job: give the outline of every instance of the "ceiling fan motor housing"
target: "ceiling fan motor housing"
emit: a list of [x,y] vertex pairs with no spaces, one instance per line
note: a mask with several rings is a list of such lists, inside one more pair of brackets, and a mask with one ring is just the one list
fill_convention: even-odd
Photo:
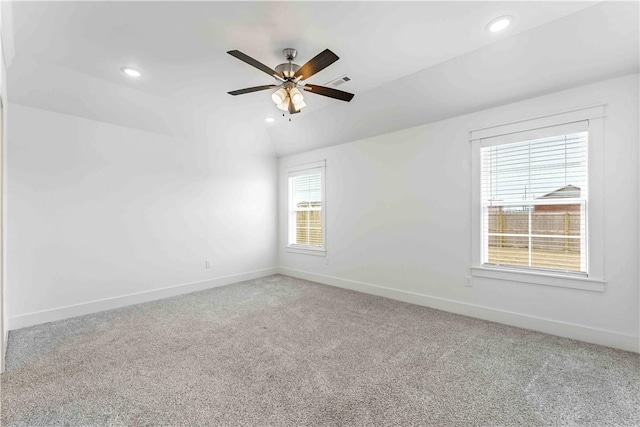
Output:
[[282,63],[275,67],[275,71],[281,73],[285,76],[284,77],[288,79],[292,79],[295,73],[300,67],[299,65],[291,63]]

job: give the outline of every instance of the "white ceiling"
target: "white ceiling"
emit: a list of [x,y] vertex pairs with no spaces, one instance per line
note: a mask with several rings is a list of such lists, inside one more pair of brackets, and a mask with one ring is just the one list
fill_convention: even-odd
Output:
[[291,123],[278,123],[270,128],[270,136],[279,155],[286,155],[361,139],[384,133],[458,116],[589,83],[640,72],[639,2],[605,2],[523,33],[507,38],[485,47],[420,71],[369,91],[362,92],[348,105],[339,105],[303,116]]
[[[610,5],[570,1],[554,2],[13,2],[11,8],[16,56],[9,70],[9,101],[152,131],[177,135],[199,133],[193,126],[207,128],[232,122],[267,132],[280,155],[383,132],[399,126],[420,124],[403,112],[400,94],[390,91],[392,82],[415,94],[443,91],[458,95],[456,85],[466,90],[486,87],[484,80],[494,85],[497,74],[486,68],[486,54],[506,68],[523,63],[536,68],[541,47],[570,53],[577,33],[606,53],[619,36],[629,36],[628,24],[619,32],[614,25],[588,27],[581,22],[586,15],[591,26]],[[296,47],[300,65],[327,47],[342,59],[309,79],[309,83],[324,84],[346,73],[352,80],[339,88],[357,94],[350,104],[310,94],[304,96],[308,107],[290,123],[282,120],[267,126],[263,117],[278,114],[268,91],[232,97],[226,91],[271,83],[270,77],[225,53],[235,48],[272,67],[283,61],[281,50],[286,47]],[[490,20],[505,13],[516,17],[513,26],[503,34],[488,33],[485,27]],[[595,74],[604,75],[630,68],[626,56],[629,43],[623,43],[620,59],[610,66],[602,63]],[[451,95],[444,116],[469,108],[470,103]],[[318,127],[333,123],[336,118],[345,127],[332,126],[333,133],[321,142],[317,136]],[[118,70],[125,64],[142,70],[141,79],[130,79]],[[483,98],[482,90],[472,91],[473,106],[490,105],[496,100]],[[633,2],[622,8],[611,6],[614,14],[628,14],[638,4]],[[549,81],[537,89],[528,82],[524,95],[549,90]],[[393,111],[387,101],[391,98],[399,103],[400,110]],[[544,28],[553,28],[552,39]],[[509,82],[511,90],[523,89]],[[637,11],[633,18],[637,35]],[[457,79],[443,77],[443,71]],[[485,66],[476,74],[476,65]],[[525,68],[518,71],[527,78]]]

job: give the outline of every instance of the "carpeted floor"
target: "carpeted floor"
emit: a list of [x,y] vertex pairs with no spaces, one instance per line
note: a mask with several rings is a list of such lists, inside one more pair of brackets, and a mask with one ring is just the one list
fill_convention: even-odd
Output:
[[6,374],[2,374],[2,425],[161,425],[184,426],[209,425],[410,425],[454,426],[475,425],[592,425],[640,425],[640,362],[639,355],[483,321],[278,275],[168,299],[18,330],[10,333]]

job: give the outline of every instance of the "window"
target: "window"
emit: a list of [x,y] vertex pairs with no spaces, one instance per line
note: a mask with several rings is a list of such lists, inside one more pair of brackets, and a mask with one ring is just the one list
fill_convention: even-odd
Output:
[[604,248],[603,141],[604,105],[598,105],[471,131],[472,207],[472,231],[471,276],[517,282],[599,291],[604,291]]
[[288,173],[288,196],[289,202],[288,229],[288,246],[295,249],[307,251],[325,252],[324,183],[325,161],[290,169]]
[[571,272],[587,273],[587,216],[588,174],[587,167],[588,122],[573,124],[574,132],[515,142],[501,143],[489,139],[481,142],[482,206],[482,264]]

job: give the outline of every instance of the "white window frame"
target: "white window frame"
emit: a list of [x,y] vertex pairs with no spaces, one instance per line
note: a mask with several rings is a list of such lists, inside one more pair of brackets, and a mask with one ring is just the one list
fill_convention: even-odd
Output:
[[[497,280],[586,290],[603,292],[605,283],[604,274],[604,181],[603,170],[605,105],[601,104],[562,112],[476,130],[470,131],[472,196],[471,200],[471,277],[477,277]],[[522,133],[523,139],[539,130],[573,123],[588,120],[588,197],[586,233],[588,237],[587,246],[587,274],[578,274],[550,271],[538,271],[524,267],[489,266],[482,263],[482,214],[481,191],[481,143],[483,139],[505,137]]]
[[[321,256],[326,256],[326,186],[326,160],[309,163],[288,168],[286,171],[287,189],[287,234],[286,238],[287,244],[286,248],[287,252]],[[293,216],[292,197],[290,183],[290,178],[297,176],[317,173],[321,174],[321,214],[322,230],[322,247],[293,244],[289,243],[293,230],[295,221],[292,221]]]

